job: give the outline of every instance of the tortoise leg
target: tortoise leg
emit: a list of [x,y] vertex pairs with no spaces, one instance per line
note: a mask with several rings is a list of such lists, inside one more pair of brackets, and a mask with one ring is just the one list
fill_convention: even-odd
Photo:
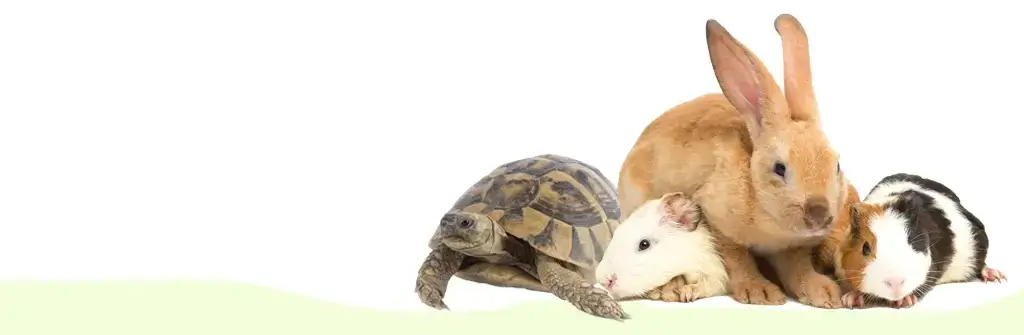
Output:
[[465,280],[493,285],[503,287],[519,288],[543,292],[548,292],[547,288],[540,283],[536,278],[525,271],[519,268],[513,266],[496,264],[484,262],[469,265],[454,275]]
[[631,318],[620,308],[622,307],[607,293],[586,282],[581,275],[568,269],[559,261],[549,256],[542,254],[537,254],[537,266],[540,282],[555,296],[570,303],[582,311],[595,316],[621,321]]
[[415,291],[423,303],[431,307],[438,309],[446,310],[449,308],[444,304],[443,299],[449,280],[459,269],[465,256],[442,245],[440,248],[431,252],[426,258],[419,269],[416,284]]

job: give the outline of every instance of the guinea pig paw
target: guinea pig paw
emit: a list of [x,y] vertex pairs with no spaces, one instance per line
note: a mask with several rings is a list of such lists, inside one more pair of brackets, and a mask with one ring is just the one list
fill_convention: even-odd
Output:
[[864,307],[866,298],[864,294],[858,291],[853,291],[845,293],[842,297],[841,300],[843,307],[848,308],[860,308]]
[[1005,282],[1007,279],[1006,275],[1000,271],[996,269],[988,267],[985,267],[982,271],[982,281],[987,283],[992,282]]
[[683,292],[682,289],[686,284],[686,279],[681,275],[671,279],[666,283],[652,290],[647,293],[647,298],[654,300],[658,300],[666,302],[678,302],[682,301],[682,296]]
[[654,294],[658,297],[656,299],[666,302],[681,302],[681,295],[679,291],[678,287],[672,286],[674,287],[664,287],[654,290],[658,292]]
[[681,302],[692,302],[697,300],[701,298],[699,286],[695,284],[691,284],[681,287],[679,290],[679,297]]
[[918,298],[914,295],[909,295],[898,301],[893,301],[889,304],[891,304],[893,308],[908,308],[914,306],[918,302]]

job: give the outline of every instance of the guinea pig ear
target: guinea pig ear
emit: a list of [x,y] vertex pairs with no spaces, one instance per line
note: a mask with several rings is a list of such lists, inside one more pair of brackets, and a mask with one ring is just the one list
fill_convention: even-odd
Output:
[[698,204],[690,199],[680,192],[676,192],[666,194],[662,197],[660,211],[662,215],[661,223],[673,226],[687,232],[691,232],[695,230],[702,220],[702,213]]
[[849,228],[848,237],[852,240],[858,237],[862,219],[863,218],[862,211],[859,204],[854,204],[849,207]]
[[861,217],[861,212],[860,208],[858,204],[854,204],[849,207],[849,220],[851,229],[859,229]]

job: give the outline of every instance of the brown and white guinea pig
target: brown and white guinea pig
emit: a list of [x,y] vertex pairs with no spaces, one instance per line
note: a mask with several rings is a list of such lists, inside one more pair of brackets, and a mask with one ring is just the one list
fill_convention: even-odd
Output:
[[842,249],[836,272],[841,285],[847,292],[841,297],[845,307],[854,308],[877,302],[887,302],[893,307],[909,307],[914,305],[938,284],[967,281],[978,279],[988,282],[1005,280],[1005,276],[999,271],[988,267],[986,263],[988,239],[982,222],[963,206],[955,193],[941,183],[912,174],[899,173],[885,177],[872,189],[862,202],[851,207],[851,225],[850,234]]
[[714,240],[706,224],[700,206],[680,192],[665,193],[660,198],[647,201],[628,216],[616,230],[595,272],[598,283],[615,299],[627,299],[649,297],[648,293],[679,276],[683,276],[688,283],[676,289],[683,291],[675,294],[683,302],[727,293],[728,278],[723,262],[715,248]]

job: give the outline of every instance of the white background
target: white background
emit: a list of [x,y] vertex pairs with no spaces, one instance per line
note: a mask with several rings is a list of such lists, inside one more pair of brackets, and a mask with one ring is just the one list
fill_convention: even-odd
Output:
[[[1023,50],[1014,33],[1024,27],[1009,3],[978,1],[923,6],[894,1],[845,3],[774,1],[769,5],[735,1],[595,4],[583,1],[456,2],[452,1],[174,1],[8,1],[0,5],[0,279],[64,279],[203,278],[250,282],[342,302],[382,308],[421,308],[412,291],[415,273],[439,217],[468,186],[500,163],[542,153],[557,153],[590,162],[616,181],[620,163],[645,125],[668,108],[704,93],[719,91],[707,55],[704,20],[714,17],[757,54],[781,80],[781,43],[771,23],[780,12],[796,14],[810,35],[814,81],[825,127],[850,178],[863,194],[885,175],[896,172],[918,173],[947,183],[986,224],[992,242],[990,264],[1009,273],[1012,282],[1000,285],[960,284],[937,288],[920,308],[959,307],[1017,290],[1013,277],[1024,274],[1017,256],[1021,251],[1018,144]],[[453,310],[500,307],[517,301],[554,298],[544,294],[452,281],[446,301]],[[698,302],[734,306],[727,297]]]

